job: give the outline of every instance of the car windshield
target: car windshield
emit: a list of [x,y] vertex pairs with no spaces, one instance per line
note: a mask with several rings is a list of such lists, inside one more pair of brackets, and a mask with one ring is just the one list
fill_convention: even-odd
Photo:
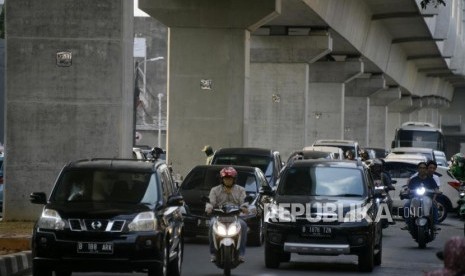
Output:
[[[199,190],[209,191],[211,188],[220,184],[220,180],[219,169],[217,170],[197,170],[192,172],[183,182],[181,189],[184,190],[190,190],[194,189]],[[245,188],[247,192],[254,193],[258,193],[258,186],[255,175],[249,172],[238,171],[238,175],[235,183]]]
[[264,172],[266,176],[271,176],[273,169],[271,157],[267,156],[240,155],[230,154],[232,155],[216,155],[213,161],[214,164],[227,165],[231,165],[248,166],[257,167]]
[[121,203],[136,204],[140,203],[145,204],[154,204],[157,202],[159,193],[158,186],[158,179],[155,174],[144,172],[131,172],[119,171],[97,170],[72,170],[64,173],[60,178],[52,195],[51,201],[62,202],[102,202]]
[[365,194],[364,183],[363,177],[361,171],[357,169],[329,167],[296,167],[288,170],[281,181],[278,188],[277,193],[280,195],[296,195],[319,196],[335,196],[360,197]]

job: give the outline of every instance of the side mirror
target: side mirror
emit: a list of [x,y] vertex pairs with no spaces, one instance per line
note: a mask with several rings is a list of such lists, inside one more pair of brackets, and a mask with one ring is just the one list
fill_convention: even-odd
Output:
[[34,204],[41,204],[45,205],[47,203],[46,194],[42,192],[35,192],[30,194],[30,202]]
[[252,195],[248,195],[246,196],[244,201],[249,203],[250,204],[254,201],[254,197]]
[[168,199],[167,205],[170,206],[182,206],[184,205],[184,201],[182,196],[180,195],[172,195],[174,196],[170,196]]
[[261,187],[260,188],[259,193],[263,195],[272,196],[274,195],[274,192],[272,188],[268,186],[263,186]]
[[205,203],[209,203],[210,201],[209,202],[209,197],[204,195],[201,197],[201,201]]

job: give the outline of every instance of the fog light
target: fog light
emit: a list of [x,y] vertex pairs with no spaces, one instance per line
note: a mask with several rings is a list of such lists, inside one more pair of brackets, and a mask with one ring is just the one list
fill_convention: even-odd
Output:
[[153,245],[152,240],[146,240],[145,242],[145,246],[148,247],[152,247],[152,243]]
[[40,240],[41,245],[42,244],[46,244],[47,242],[47,238],[45,237],[41,237]]
[[350,240],[352,245],[363,245],[365,242],[365,236],[352,236]]
[[271,233],[269,234],[270,238],[270,241],[274,243],[280,243],[282,238],[281,234],[275,233]]

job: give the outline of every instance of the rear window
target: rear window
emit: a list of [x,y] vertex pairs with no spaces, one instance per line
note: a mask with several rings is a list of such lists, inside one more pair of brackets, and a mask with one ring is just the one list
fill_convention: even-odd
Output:
[[[220,184],[220,179],[219,170],[196,170],[189,174],[183,182],[181,189],[184,190],[200,190],[209,191],[211,188]],[[255,174],[247,172],[238,171],[238,175],[235,183],[245,188],[247,193],[248,192],[254,193],[258,192],[258,184],[256,179]]]
[[102,202],[123,203],[136,204],[140,203],[149,204],[155,204],[158,200],[159,191],[158,186],[159,181],[155,174],[149,173],[97,170],[70,170],[63,173],[60,178],[52,195],[51,201],[62,202]]
[[329,167],[297,167],[288,169],[280,183],[277,192],[280,195],[285,195],[328,196],[347,196],[360,197],[365,194],[365,188],[363,175],[361,171],[357,169]]
[[269,156],[260,156],[238,155],[215,155],[213,161],[212,159],[212,164],[227,165],[231,165],[248,166],[257,167],[263,171],[267,175],[271,175],[272,169],[273,169],[272,164],[272,158]]

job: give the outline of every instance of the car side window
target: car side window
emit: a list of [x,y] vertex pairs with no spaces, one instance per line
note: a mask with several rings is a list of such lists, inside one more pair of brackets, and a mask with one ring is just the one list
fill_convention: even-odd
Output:
[[160,174],[161,184],[163,193],[163,197],[165,202],[167,201],[169,196],[173,194],[173,185],[169,177],[169,173],[167,173],[167,170],[161,169]]

